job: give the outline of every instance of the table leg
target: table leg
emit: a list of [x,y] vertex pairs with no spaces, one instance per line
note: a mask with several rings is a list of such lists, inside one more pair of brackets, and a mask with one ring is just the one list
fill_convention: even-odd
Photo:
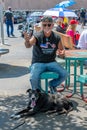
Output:
[[76,83],[77,71],[77,61],[75,59],[74,64],[74,88],[73,93],[76,93]]
[[[80,75],[84,74],[83,73],[83,61],[80,61]],[[83,83],[80,83],[80,93],[82,97],[83,95]]]
[[[87,104],[87,97],[84,96],[83,91],[83,85],[85,84],[81,83],[80,84],[80,92],[83,102],[84,100]],[[83,61],[80,61],[80,75],[84,74],[83,73]]]
[[73,92],[67,95],[66,97],[70,98],[71,97],[76,93],[76,81],[77,69],[77,63],[75,59],[74,64],[74,81]]
[[66,58],[66,69],[69,74],[69,75],[65,82],[65,86],[67,89],[70,85],[70,60],[67,60]]

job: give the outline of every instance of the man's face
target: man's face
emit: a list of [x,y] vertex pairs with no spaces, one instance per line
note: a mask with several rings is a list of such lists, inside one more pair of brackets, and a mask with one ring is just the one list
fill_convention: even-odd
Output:
[[53,22],[42,22],[42,30],[47,33],[51,32],[52,29],[54,25]]

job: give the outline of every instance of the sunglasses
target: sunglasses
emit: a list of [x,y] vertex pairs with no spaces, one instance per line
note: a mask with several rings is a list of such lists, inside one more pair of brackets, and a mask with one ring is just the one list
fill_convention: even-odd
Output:
[[43,24],[43,27],[47,27],[45,26],[51,27],[52,24]]

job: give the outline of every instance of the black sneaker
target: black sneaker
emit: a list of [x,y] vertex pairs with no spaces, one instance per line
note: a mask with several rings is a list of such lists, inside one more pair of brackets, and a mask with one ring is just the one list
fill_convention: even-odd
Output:
[[12,34],[13,37],[16,35]]

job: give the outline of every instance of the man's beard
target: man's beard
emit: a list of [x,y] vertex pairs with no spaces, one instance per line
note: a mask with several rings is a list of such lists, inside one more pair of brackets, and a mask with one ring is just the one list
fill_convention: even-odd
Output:
[[48,34],[51,32],[51,29],[48,30],[44,29],[44,32]]

